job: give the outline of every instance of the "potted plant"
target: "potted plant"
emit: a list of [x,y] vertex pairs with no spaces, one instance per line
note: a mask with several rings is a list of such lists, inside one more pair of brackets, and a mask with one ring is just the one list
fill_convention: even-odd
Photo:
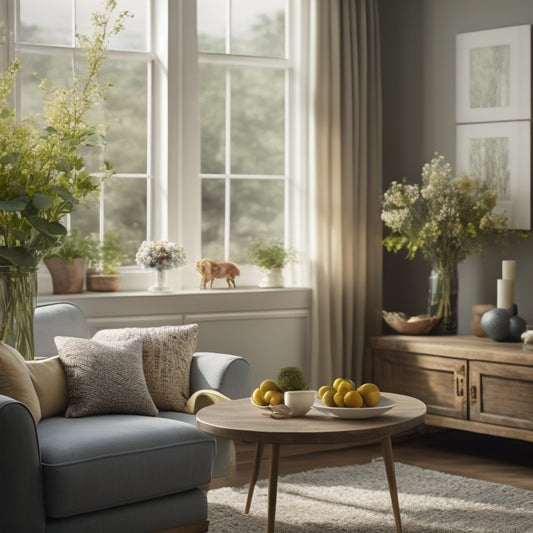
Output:
[[286,248],[283,242],[278,239],[274,239],[267,242],[260,240],[256,240],[250,248],[249,253],[250,258],[253,263],[265,271],[265,276],[259,284],[260,287],[267,288],[283,287],[284,283],[282,269],[288,264],[297,260],[297,253],[291,248]]
[[107,125],[91,122],[91,115],[96,105],[101,105],[111,84],[99,75],[107,56],[106,49],[110,38],[122,31],[128,12],[123,12],[115,16],[116,0],[107,0],[102,10],[92,15],[92,32],[88,35],[77,35],[77,41],[84,54],[85,65],[81,65],[68,88],[57,87],[47,79],[41,80],[40,87],[44,103],[44,111],[39,119],[18,114],[10,104],[16,77],[22,68],[20,60],[15,60],[0,76],[0,296],[2,315],[0,321],[0,339],[14,347],[27,359],[33,359],[33,305],[36,282],[36,269],[42,258],[67,231],[61,219],[73,211],[79,202],[99,189],[101,177],[108,176],[112,172],[110,163],[106,162],[98,169],[99,175],[91,175],[86,169],[84,158],[88,147],[104,146]]
[[52,277],[53,289],[54,294],[81,293],[83,290],[83,286],[87,269],[88,257],[94,254],[94,245],[92,239],[88,236],[83,236],[81,232],[78,228],[73,228],[69,234],[60,237],[56,246],[46,253],[44,261]]
[[121,274],[116,268],[122,264],[122,260],[124,255],[120,243],[119,236],[113,232],[105,232],[102,244],[93,236],[93,244],[95,252],[89,259],[89,267],[86,278],[87,290],[92,291],[115,291],[120,289],[121,285]]

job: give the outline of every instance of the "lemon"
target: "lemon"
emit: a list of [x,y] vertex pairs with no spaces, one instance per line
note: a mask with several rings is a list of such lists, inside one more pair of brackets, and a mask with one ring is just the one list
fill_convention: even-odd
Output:
[[264,396],[267,391],[272,390],[276,391],[280,391],[280,389],[276,382],[270,379],[269,379],[262,381],[262,382],[259,387],[263,396]]
[[339,377],[334,380],[332,384],[333,388],[336,390],[338,389],[338,385],[343,381],[344,381],[344,379]]
[[320,387],[318,391],[318,392],[317,396],[320,400],[328,390],[332,391],[336,391],[335,390],[332,386],[323,385],[325,386]]
[[362,397],[360,393],[356,390],[351,390],[346,393],[343,399],[344,403],[346,407],[355,408],[359,408],[363,407],[364,402]]
[[344,402],[343,397],[344,399],[345,394],[341,392],[337,392],[334,396],[334,401],[336,406],[339,407],[345,407]]
[[352,384],[352,383],[347,380],[343,380],[338,384],[337,388],[337,392],[345,394],[346,393],[351,390],[354,390],[355,387]]
[[353,380],[349,379],[346,379],[344,380],[352,384],[352,390],[356,390],[356,384]]
[[336,404],[334,400],[335,392],[335,390],[329,390],[327,391],[326,391],[322,398],[322,402],[324,406],[331,407],[336,407]]
[[256,388],[253,392],[252,395],[252,400],[255,404],[261,406],[265,406],[269,403],[265,401],[261,392],[260,388]]
[[372,407],[376,406],[379,402],[381,395],[379,388],[373,383],[366,383],[362,385],[357,389],[361,395],[367,407]]

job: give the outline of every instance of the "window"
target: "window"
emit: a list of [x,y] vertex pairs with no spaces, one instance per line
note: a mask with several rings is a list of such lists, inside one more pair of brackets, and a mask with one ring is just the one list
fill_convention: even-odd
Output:
[[289,231],[286,216],[292,169],[288,152],[288,133],[291,127],[290,121],[292,66],[286,34],[289,1],[271,0],[267,2],[251,2],[247,0],[198,0],[199,104],[201,149],[202,256],[231,259],[239,263],[249,263],[248,250],[252,240],[277,238],[286,240]]
[[[147,275],[134,265],[134,256],[142,240],[167,238],[184,245],[189,259],[181,279],[184,287],[199,286],[194,264],[201,257],[235,260],[240,266],[248,264],[248,248],[255,239],[280,238],[298,249],[302,214],[302,184],[297,177],[304,174],[299,161],[306,159],[300,144],[302,119],[296,121],[301,70],[296,75],[297,35],[303,3],[299,0],[173,0],[168,3],[155,0],[118,0],[118,11],[127,10],[135,16],[127,21],[126,30],[113,40],[103,74],[114,82],[104,105],[109,128],[106,159],[111,161],[116,173],[103,182],[101,196],[78,206],[66,223],[87,233],[117,232],[128,258],[124,272],[132,281],[122,280],[125,289],[144,289]],[[26,115],[40,112],[41,98],[34,72],[55,82],[68,84],[74,70],[80,67],[81,52],[76,48],[75,33],[89,30],[89,16],[98,4],[91,0],[10,0],[14,6],[14,52],[25,63],[18,87],[16,107]],[[239,284],[256,284],[260,274],[253,268],[248,278],[244,267]]]
[[[105,231],[114,231],[119,235],[128,263],[133,263],[140,242],[146,238],[148,222],[150,216],[147,191],[150,185],[149,131],[150,123],[149,105],[151,65],[149,24],[150,12],[148,0],[118,0],[118,12],[127,9],[135,16],[128,20],[127,29],[111,41],[109,56],[101,75],[112,80],[114,86],[109,90],[105,106],[105,119],[110,127],[106,142],[106,158],[112,162],[116,173],[103,183],[100,196],[79,205],[69,218],[68,225],[80,228],[83,234],[96,233],[102,237]],[[76,48],[75,31],[83,33],[90,31],[90,15],[96,4],[90,0],[19,0],[15,5],[15,54],[22,60],[23,70],[16,97],[16,107],[24,115],[33,115],[41,112],[40,78],[47,78],[56,85],[69,84],[73,73],[84,65],[80,50]],[[92,170],[98,168],[94,155],[89,153],[87,159]]]

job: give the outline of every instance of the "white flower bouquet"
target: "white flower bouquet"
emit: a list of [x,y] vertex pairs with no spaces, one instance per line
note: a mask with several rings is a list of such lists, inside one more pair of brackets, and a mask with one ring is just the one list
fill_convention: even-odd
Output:
[[183,247],[172,242],[163,240],[159,241],[143,241],[136,255],[136,263],[146,269],[155,269],[161,271],[181,267],[186,263],[186,255]]

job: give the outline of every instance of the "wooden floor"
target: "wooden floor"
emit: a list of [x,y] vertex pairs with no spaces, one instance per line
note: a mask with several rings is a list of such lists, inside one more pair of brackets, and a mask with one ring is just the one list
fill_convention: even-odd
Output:
[[[453,430],[441,430],[427,428],[420,433],[403,436],[392,441],[395,461],[469,477],[501,483],[533,491],[533,443]],[[369,462],[372,458],[381,456],[381,446],[375,443],[349,448],[308,446],[304,447],[286,446],[281,448],[280,475],[317,468],[339,466]],[[254,459],[254,446],[238,442],[235,446],[235,462],[229,466],[227,477],[214,480],[210,488],[217,488],[223,486],[241,486],[247,483]],[[268,478],[268,446],[267,445],[259,478]]]

